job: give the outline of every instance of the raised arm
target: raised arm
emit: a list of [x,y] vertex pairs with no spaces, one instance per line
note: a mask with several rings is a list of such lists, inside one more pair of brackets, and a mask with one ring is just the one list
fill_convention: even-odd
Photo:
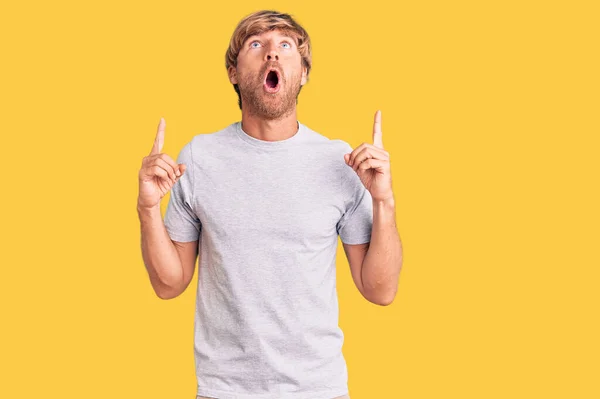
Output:
[[186,168],[184,164],[178,165],[171,157],[161,152],[164,141],[165,120],[161,118],[153,147],[149,155],[143,159],[142,166],[139,173],[139,193],[137,205],[137,209],[141,227],[141,243],[142,255],[152,286],[158,297],[165,299],[171,299],[181,294],[189,284],[192,278],[198,252],[198,241],[186,242],[178,242],[172,241],[165,227],[160,210],[160,201],[183,174]]

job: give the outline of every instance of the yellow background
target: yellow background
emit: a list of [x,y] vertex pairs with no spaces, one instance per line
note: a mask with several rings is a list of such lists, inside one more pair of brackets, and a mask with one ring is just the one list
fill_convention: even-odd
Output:
[[404,263],[395,303],[383,308],[365,301],[354,286],[340,243],[338,249],[338,286],[351,398],[600,398],[599,329],[599,111],[599,11],[592,1],[452,1],[370,2],[359,5],[318,1],[236,2],[37,2],[2,4],[1,11],[2,213],[2,319],[0,398],[194,398],[196,386],[193,358],[193,317],[197,275],[184,295],[166,302],[155,296],[142,261],[136,205],[139,166],[151,149],[161,115],[167,120],[164,152],[174,157],[193,135],[215,131],[240,118],[237,97],[225,74],[224,54],[236,23],[248,13],[265,7],[291,13],[309,31],[313,45],[313,71],[299,98],[299,120],[324,135],[348,141],[354,147],[371,138],[373,112],[381,108],[384,147],[390,152],[399,230],[404,250]]

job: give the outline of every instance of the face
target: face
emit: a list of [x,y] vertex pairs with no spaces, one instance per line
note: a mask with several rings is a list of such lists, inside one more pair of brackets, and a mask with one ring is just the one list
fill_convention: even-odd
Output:
[[306,84],[306,68],[302,66],[302,60],[297,48],[295,39],[278,30],[273,30],[247,38],[240,51],[237,60],[237,67],[230,67],[229,72],[230,83],[238,85],[242,99],[242,107],[259,116],[266,119],[277,119],[288,114],[294,110],[296,105],[296,98],[302,85]]

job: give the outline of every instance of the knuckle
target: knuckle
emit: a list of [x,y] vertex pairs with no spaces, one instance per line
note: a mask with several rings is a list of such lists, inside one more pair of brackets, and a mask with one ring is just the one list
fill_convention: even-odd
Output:
[[161,157],[161,159],[166,162],[169,166],[172,166],[173,162],[173,161],[170,156],[169,156],[166,154],[160,154],[164,156]]

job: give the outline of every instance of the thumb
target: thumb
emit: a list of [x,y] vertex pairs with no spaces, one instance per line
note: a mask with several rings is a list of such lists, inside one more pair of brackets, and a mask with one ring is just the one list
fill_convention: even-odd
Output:
[[162,150],[164,143],[164,132],[166,123],[164,119],[164,118],[161,117],[159,122],[158,129],[152,149],[150,153],[150,155],[159,154]]

